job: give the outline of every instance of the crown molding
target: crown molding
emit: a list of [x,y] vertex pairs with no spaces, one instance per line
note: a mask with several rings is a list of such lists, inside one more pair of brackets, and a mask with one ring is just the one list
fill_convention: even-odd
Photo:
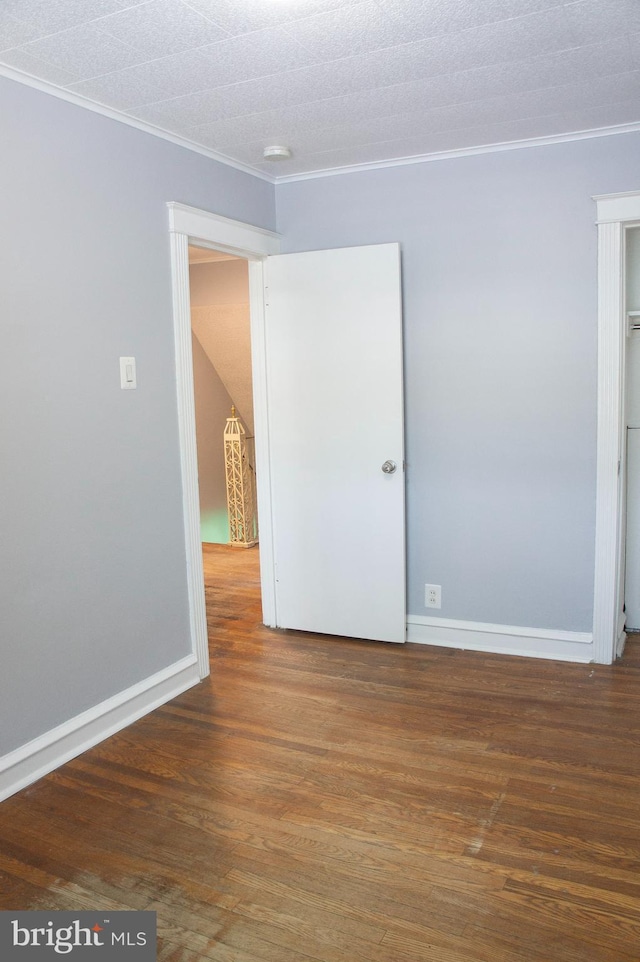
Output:
[[389,160],[327,168],[290,175],[274,176],[201,145],[149,123],[130,116],[118,110],[96,102],[25,72],[0,64],[0,75],[104,116],[169,142],[274,185],[375,170],[454,159],[510,150],[531,148],[640,131],[640,122],[535,138],[462,148],[446,151],[408,156]]
[[280,176],[273,179],[276,185],[337,175],[426,163],[518,149],[524,149],[596,138],[640,131],[640,121],[629,124],[521,140],[458,149],[399,158],[383,161],[317,170],[310,172]]
[[188,150],[272,184],[276,183],[275,178],[250,166],[234,160],[211,149],[141,120],[130,116],[114,108],[98,103],[66,89],[35,77],[25,72],[0,64],[0,75],[40,91],[129,126]]

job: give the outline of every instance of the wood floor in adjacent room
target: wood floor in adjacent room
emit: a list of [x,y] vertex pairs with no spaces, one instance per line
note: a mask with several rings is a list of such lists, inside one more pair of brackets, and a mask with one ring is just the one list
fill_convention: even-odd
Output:
[[205,553],[212,678],[0,805],[0,909],[146,909],[158,912],[158,958],[164,962],[520,962],[639,962],[640,950],[640,645],[634,640],[617,666],[583,666],[407,645],[395,646],[268,630],[260,626],[257,549],[206,548]]

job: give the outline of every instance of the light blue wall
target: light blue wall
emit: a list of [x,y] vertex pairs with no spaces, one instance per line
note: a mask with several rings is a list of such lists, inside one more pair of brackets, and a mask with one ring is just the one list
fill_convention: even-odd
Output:
[[[594,194],[640,188],[640,134],[626,134],[559,145],[515,150],[283,184],[277,188],[277,222],[285,252],[397,241],[402,245],[405,319],[408,534],[408,611],[414,615],[436,614],[448,618],[520,626],[585,631],[592,628],[594,557],[596,410],[597,247]],[[442,584],[442,611],[424,609],[424,582]]]
[[[0,756],[180,659],[190,651],[176,400],[167,201],[178,201],[272,229],[275,222],[273,186],[182,148],[0,77],[1,150],[0,313],[0,448],[2,464],[0,579]],[[120,391],[118,357],[134,354],[138,365],[138,391]]]

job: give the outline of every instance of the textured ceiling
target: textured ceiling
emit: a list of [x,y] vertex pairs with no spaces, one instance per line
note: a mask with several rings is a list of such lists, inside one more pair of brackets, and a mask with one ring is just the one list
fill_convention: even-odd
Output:
[[[120,112],[274,177],[640,123],[640,0],[375,0],[4,0],[0,0],[0,63]],[[275,164],[262,161],[262,149],[269,144],[290,145],[293,159]]]

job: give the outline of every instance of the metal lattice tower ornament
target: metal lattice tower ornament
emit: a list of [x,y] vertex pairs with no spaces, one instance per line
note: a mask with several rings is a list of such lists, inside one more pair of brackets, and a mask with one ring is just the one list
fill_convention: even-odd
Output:
[[230,416],[227,420],[224,435],[225,460],[227,495],[230,535],[230,544],[243,547],[251,547],[257,543],[257,529],[253,478],[247,452],[247,442],[246,433],[236,413],[235,405]]

